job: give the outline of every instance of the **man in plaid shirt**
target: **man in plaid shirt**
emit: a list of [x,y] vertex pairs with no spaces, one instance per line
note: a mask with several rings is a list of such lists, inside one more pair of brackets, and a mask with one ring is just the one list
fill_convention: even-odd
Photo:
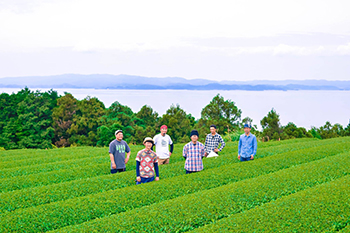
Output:
[[[216,124],[215,126],[214,124],[210,126],[210,131],[211,133],[206,136],[205,145],[205,152],[207,156],[211,151],[214,151],[216,153],[218,153],[218,151],[223,151],[221,150],[225,147],[225,143],[221,136],[217,133],[216,132]],[[220,148],[218,148],[220,142],[221,144]]]
[[184,146],[183,151],[183,155],[186,160],[185,165],[186,174],[191,174],[189,173],[197,172],[203,170],[203,166],[202,159],[205,155],[204,145],[202,143],[198,142],[198,138],[199,134],[197,130],[192,130],[191,133],[191,142],[188,143]]

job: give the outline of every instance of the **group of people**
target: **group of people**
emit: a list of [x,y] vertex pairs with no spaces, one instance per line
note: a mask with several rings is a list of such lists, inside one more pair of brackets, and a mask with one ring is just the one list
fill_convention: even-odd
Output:
[[[173,152],[174,146],[172,139],[167,133],[168,128],[165,124],[160,127],[160,133],[153,137],[155,138],[147,137],[143,141],[145,148],[138,152],[136,158],[136,184],[147,183],[155,180],[159,180],[159,165],[169,164],[170,158]],[[206,137],[204,145],[198,141],[199,133],[197,130],[192,130],[190,134],[191,141],[183,147],[183,156],[185,159],[185,167],[186,174],[197,172],[203,170],[203,157],[207,157],[213,154],[216,156],[224,149],[225,143],[221,135],[217,133],[217,129],[215,125],[210,125],[210,132]],[[127,162],[129,161],[131,152],[130,148],[127,143],[123,140],[123,131],[118,129],[115,133],[116,139],[111,142],[109,146],[109,152],[111,163],[111,172],[112,174],[125,171]],[[238,158],[241,162],[246,161],[253,160],[257,150],[257,139],[251,132],[251,126],[245,123],[244,128],[245,133],[240,136],[238,147]],[[155,145],[155,152],[153,148]]]

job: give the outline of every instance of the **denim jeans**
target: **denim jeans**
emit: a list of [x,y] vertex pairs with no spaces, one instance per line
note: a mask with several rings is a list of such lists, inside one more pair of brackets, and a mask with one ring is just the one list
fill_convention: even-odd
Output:
[[151,182],[155,180],[155,177],[154,176],[150,178],[147,178],[141,177],[141,182],[136,181],[136,185],[143,183]]
[[251,157],[249,157],[245,158],[241,156],[240,159],[241,162],[248,161],[252,160],[251,159]]

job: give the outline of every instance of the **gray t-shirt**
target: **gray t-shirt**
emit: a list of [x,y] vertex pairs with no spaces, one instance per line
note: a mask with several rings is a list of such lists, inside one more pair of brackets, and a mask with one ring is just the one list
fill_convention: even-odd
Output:
[[[125,162],[125,153],[131,152],[130,151],[130,149],[127,143],[123,140],[120,141],[120,142],[116,139],[112,141],[109,146],[109,153],[113,154],[114,156],[114,161],[116,165],[116,169],[122,169],[126,167]],[[111,169],[113,169],[112,166],[112,162],[111,165]]]

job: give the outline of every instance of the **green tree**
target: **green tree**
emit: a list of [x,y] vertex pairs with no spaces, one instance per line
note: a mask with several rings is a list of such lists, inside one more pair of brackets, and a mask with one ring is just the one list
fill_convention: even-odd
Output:
[[116,101],[108,108],[105,115],[101,119],[101,126],[98,131],[98,139],[99,137],[98,144],[100,146],[106,146],[115,138],[114,133],[117,129],[122,129],[124,136],[124,140],[129,143],[134,143],[140,144],[143,140],[137,135],[142,133],[146,129],[145,122],[139,118],[137,116],[128,106],[123,105]]
[[280,122],[279,115],[273,108],[268,114],[268,115],[263,118],[260,122],[262,126],[263,130],[262,135],[264,137],[268,137],[270,141],[271,139],[275,140],[284,139],[280,137],[283,136],[283,127],[282,129]]
[[73,95],[69,93],[65,93],[65,95],[61,97],[57,100],[57,107],[53,109],[52,117],[53,119],[53,127],[55,131],[55,135],[54,140],[57,147],[65,146],[70,146],[70,141],[69,141],[71,134],[69,133],[69,129],[70,129],[73,122],[73,119],[75,115],[78,111],[78,101],[77,99],[73,97]]
[[235,104],[232,100],[226,100],[218,93],[211,101],[211,102],[202,109],[201,114],[201,118],[197,121],[196,127],[199,131],[200,135],[200,139],[203,140],[205,136],[209,131],[210,125],[215,124],[217,127],[217,132],[223,135],[224,134],[239,128],[239,121],[238,121],[241,117],[242,112]]
[[73,116],[72,123],[70,127],[67,131],[68,134],[71,135],[69,139],[69,143],[74,144],[80,145],[95,146],[98,140],[97,135],[97,130],[100,125],[101,127],[101,120],[106,111],[103,103],[94,97],[92,98],[88,96],[83,100],[78,102],[78,108],[77,112]]
[[350,136],[350,120],[349,123],[345,129],[344,129],[342,137],[343,136]]
[[154,111],[153,110],[150,106],[144,105],[136,115],[136,117],[140,119],[141,120],[140,124],[146,127],[150,126],[151,127],[159,127],[158,122],[159,116],[158,118],[158,113]]
[[51,90],[47,92],[42,93],[38,91],[34,92],[30,91],[27,87],[17,93],[10,96],[3,96],[3,98],[7,98],[9,101],[4,108],[7,113],[2,115],[2,119],[7,119],[7,123],[4,127],[0,136],[0,141],[3,142],[6,149],[27,148],[50,148],[54,137],[54,130],[52,127],[52,109],[55,107],[58,96],[57,92]]
[[305,128],[301,127],[298,128],[294,123],[290,122],[285,126],[283,128],[283,133],[285,136],[285,138],[283,139],[296,138],[313,137],[311,133],[306,130]]
[[322,137],[320,138],[325,139],[338,137],[343,135],[343,129],[342,125],[338,124],[332,125],[328,120],[323,127],[322,125],[319,129],[317,129],[318,134]]
[[175,105],[171,105],[169,109],[166,112],[159,120],[161,126],[162,125],[164,124],[168,126],[168,132],[167,132],[174,142],[174,143],[178,143],[180,142],[182,143],[187,142],[191,139],[189,138],[191,130],[194,128],[195,121],[194,117],[190,114],[187,114],[177,103],[176,107]]

